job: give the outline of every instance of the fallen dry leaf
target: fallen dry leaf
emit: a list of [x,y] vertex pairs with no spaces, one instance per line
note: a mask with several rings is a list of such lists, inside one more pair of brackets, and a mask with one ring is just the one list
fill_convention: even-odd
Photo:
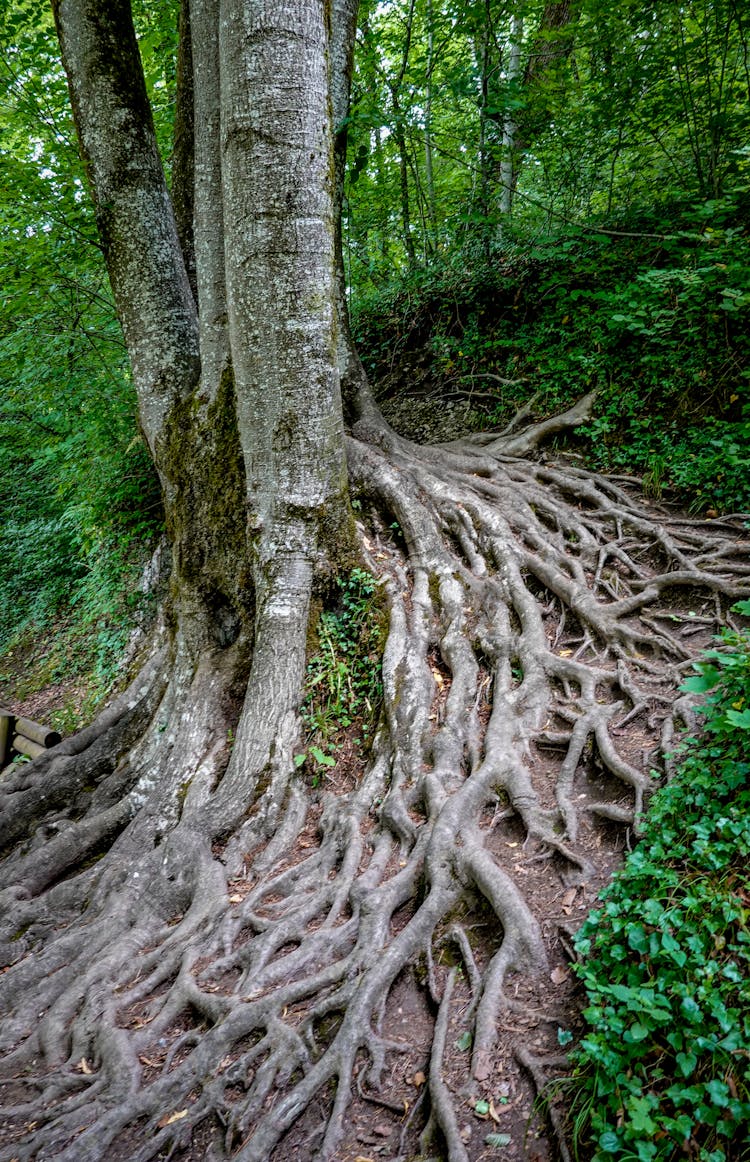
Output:
[[412,1082],[415,1087],[419,1087],[425,1084],[426,1080],[425,1074],[421,1071],[417,1071],[412,1078]]
[[188,1111],[187,1108],[182,1110],[173,1112],[171,1115],[168,1115],[159,1120],[157,1124],[158,1128],[163,1128],[180,1120],[187,1116]]
[[578,889],[576,886],[567,890],[562,897],[562,904],[563,908],[571,908],[575,901],[577,895]]
[[569,970],[563,966],[558,966],[550,973],[550,978],[552,982],[558,985],[563,983],[569,978],[570,974]]
[[501,1120],[493,1103],[492,1098],[489,1101],[489,1112],[490,1116],[495,1123],[499,1125]]
[[242,896],[237,893],[229,896],[229,902],[235,904],[242,902]]
[[88,1063],[85,1058],[81,1058],[80,1062],[76,1065],[76,1069],[82,1073],[86,1075],[91,1075],[93,1072],[92,1068],[88,1065]]

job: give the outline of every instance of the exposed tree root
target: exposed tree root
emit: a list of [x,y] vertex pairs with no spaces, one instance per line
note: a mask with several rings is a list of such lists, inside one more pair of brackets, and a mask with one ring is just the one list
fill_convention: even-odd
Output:
[[[599,817],[636,828],[663,740],[669,741],[681,706],[674,693],[688,662],[736,598],[750,591],[740,520],[686,522],[646,512],[619,483],[573,468],[518,458],[535,446],[541,431],[419,449],[384,429],[356,430],[349,447],[350,479],[364,511],[362,551],[386,591],[391,618],[383,657],[384,711],[366,768],[354,790],[337,794],[310,789],[293,771],[303,634],[278,662],[286,618],[309,599],[309,579],[293,566],[260,608],[248,697],[229,760],[232,692],[247,670],[243,643],[190,657],[178,642],[162,646],[131,690],[87,731],[3,781],[2,952],[0,1159],[28,1159],[179,1158],[200,1131],[204,1157],[266,1161],[318,1098],[327,1114],[298,1157],[338,1158],[354,1094],[395,1106],[381,1090],[389,1062],[404,1045],[389,1038],[384,1013],[393,986],[409,967],[422,965],[436,1020],[427,1081],[430,1116],[454,1162],[471,1158],[443,1062],[458,965],[471,990],[472,1076],[478,1086],[489,1076],[498,1024],[516,1005],[507,983],[546,967],[542,920],[526,898],[517,860],[543,860],[571,886],[586,880],[592,867],[578,836],[583,821]],[[492,946],[475,940],[470,921],[481,901],[497,919]],[[505,850],[521,826],[521,856]],[[590,771],[601,772],[599,798],[592,795]]]

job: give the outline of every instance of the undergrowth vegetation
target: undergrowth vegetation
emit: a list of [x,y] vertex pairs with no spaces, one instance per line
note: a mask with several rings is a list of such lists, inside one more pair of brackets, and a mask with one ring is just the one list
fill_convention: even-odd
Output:
[[529,239],[508,235],[498,260],[468,262],[466,256],[407,276],[355,300],[355,328],[369,373],[389,391],[399,372],[419,370],[424,389],[442,398],[454,395],[465,400],[476,427],[500,426],[535,393],[539,414],[552,414],[594,388],[598,394],[593,420],[578,432],[576,445],[592,467],[641,474],[648,494],[658,497],[668,488],[694,511],[748,511],[750,499],[750,238],[737,224],[739,212],[733,198],[706,205],[675,208],[603,222],[595,228],[563,228]]
[[383,613],[378,604],[376,579],[364,569],[356,568],[337,580],[337,599],[334,607],[321,613],[316,629],[317,643],[308,663],[302,717],[305,730],[304,749],[295,759],[298,768],[304,765],[316,785],[327,768],[336,767],[337,754],[352,725],[356,724],[355,746],[369,743],[380,707],[382,692],[380,663],[384,639]]
[[[709,651],[683,688],[705,694],[703,734],[681,744],[677,776],[654,796],[641,840],[577,936],[578,973],[588,992],[587,1031],[574,1053],[572,1133],[580,1158],[666,1160],[689,1157],[709,1162],[750,1158],[750,677],[750,634],[725,630],[717,648]],[[750,616],[750,601],[735,607],[746,617]]]
[[66,422],[66,429],[30,442],[11,412],[12,398],[5,416],[0,413],[0,446],[9,458],[2,480],[2,505],[10,517],[0,522],[0,552],[5,566],[0,573],[0,656],[0,683],[11,680],[16,700],[43,687],[82,678],[87,690],[83,705],[61,709],[58,725],[66,733],[86,722],[117,676],[119,662],[133,629],[147,619],[152,603],[140,584],[143,570],[159,536],[161,509],[155,478],[139,438],[135,437],[125,389],[120,400],[110,400],[98,422],[81,431],[74,411]]
[[[66,731],[81,724],[113,681],[124,645],[143,610],[137,581],[161,531],[162,512],[157,478],[137,425],[136,404],[123,337],[115,311],[74,132],[51,8],[36,1],[2,8],[0,15],[0,120],[5,178],[0,195],[0,266],[4,293],[0,299],[0,630],[0,698],[10,685],[15,700],[46,685],[81,677],[88,690],[88,708],[62,711]],[[154,43],[173,23],[166,6],[141,48],[149,65],[150,87],[166,95],[163,78],[166,57],[157,68]],[[172,108],[173,101],[163,100],[158,109]]]

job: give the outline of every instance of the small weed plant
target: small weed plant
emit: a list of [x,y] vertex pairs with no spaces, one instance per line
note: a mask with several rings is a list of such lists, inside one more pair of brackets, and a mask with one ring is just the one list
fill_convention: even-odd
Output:
[[321,614],[317,629],[317,648],[308,663],[302,717],[305,730],[305,749],[295,760],[298,766],[306,765],[316,785],[325,770],[336,765],[335,754],[343,733],[357,722],[360,743],[367,743],[375,722],[382,695],[380,659],[382,652],[383,632],[381,612],[377,599],[377,581],[369,572],[356,567],[352,572],[338,580],[338,599],[334,608]]
[[[683,688],[705,695],[703,734],[682,744],[678,774],[655,795],[641,841],[587,920],[577,938],[579,972],[589,996],[584,1016],[589,1028],[574,1053],[572,1132],[577,1157],[602,1162],[609,1159],[670,1160],[688,1157],[703,1162],[737,1162],[750,1157],[750,634],[726,630],[716,649],[709,650]],[[750,616],[750,600],[734,607],[744,617]]]

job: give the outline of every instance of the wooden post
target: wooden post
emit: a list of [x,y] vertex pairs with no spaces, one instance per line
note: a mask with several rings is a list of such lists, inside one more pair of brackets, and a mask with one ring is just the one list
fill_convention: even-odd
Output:
[[43,749],[49,748],[58,744],[61,740],[61,734],[24,717],[20,717],[15,720],[15,733],[37,744]]
[[57,732],[23,717],[15,717],[11,711],[0,709],[0,775],[12,769],[11,756],[21,754],[33,760],[47,749],[56,745],[61,741],[61,735]]
[[0,710],[0,771],[5,765],[9,758],[10,750],[10,740],[13,734],[14,716],[8,711],[4,710]]
[[13,749],[18,753],[23,754],[32,759],[37,757],[45,752],[45,747],[42,745],[29,739],[22,735],[16,734],[13,738]]

